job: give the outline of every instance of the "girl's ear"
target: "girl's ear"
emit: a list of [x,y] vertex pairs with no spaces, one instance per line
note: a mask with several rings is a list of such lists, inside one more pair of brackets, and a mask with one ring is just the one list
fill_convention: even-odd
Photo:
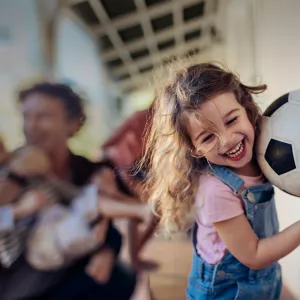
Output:
[[190,155],[193,157],[197,158],[201,158],[203,157],[203,153],[198,149],[194,147],[192,148],[190,148]]

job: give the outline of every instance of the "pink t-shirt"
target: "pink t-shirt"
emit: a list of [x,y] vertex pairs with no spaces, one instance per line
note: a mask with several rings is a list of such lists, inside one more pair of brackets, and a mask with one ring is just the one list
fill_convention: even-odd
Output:
[[[197,244],[196,246],[198,254],[208,263],[215,264],[221,260],[226,251],[226,247],[220,238],[213,224],[213,223],[230,219],[238,216],[244,213],[243,201],[238,196],[234,195],[233,191],[217,177],[206,174],[202,174],[199,179],[199,186],[195,198],[196,220],[198,225],[197,238]],[[242,176],[238,175],[243,179],[245,188],[264,183],[264,177],[262,176],[254,177]]]

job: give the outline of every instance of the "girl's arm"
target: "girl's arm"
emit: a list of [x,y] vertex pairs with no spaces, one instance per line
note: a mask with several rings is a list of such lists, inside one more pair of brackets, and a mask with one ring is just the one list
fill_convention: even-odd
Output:
[[300,245],[300,221],[298,221],[281,232],[271,237],[259,240],[259,239],[251,227],[245,215],[241,215],[231,219],[215,223],[213,223],[220,237],[227,247],[228,250],[241,262],[252,269],[262,269],[286,256],[287,255]]
[[136,219],[140,221],[144,221],[145,219],[150,218],[151,213],[149,208],[147,205],[143,204],[138,204],[125,202],[112,199],[109,197],[104,195],[100,195],[98,203],[98,206],[100,211],[105,217],[110,218],[129,218]]

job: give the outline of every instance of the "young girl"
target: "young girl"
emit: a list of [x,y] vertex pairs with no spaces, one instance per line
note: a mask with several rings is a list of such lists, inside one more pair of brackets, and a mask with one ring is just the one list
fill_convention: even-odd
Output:
[[146,159],[150,159],[150,170],[147,187],[150,191],[154,206],[168,235],[184,229],[193,204],[196,214],[193,234],[194,256],[187,291],[187,299],[252,299],[275,300],[280,298],[281,286],[281,271],[278,261],[300,245],[300,221],[294,224],[280,233],[275,205],[273,187],[263,176],[256,163],[254,152],[255,138],[261,116],[258,108],[252,98],[252,94],[258,94],[267,89],[265,85],[253,87],[242,84],[237,77],[213,64],[198,64],[176,73],[163,90],[156,104],[153,123],[148,142]]

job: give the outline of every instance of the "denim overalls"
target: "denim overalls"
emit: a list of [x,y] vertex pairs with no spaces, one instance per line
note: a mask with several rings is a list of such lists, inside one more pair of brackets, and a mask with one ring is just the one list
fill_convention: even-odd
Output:
[[[257,300],[278,300],[280,296],[282,282],[281,281],[281,269],[279,264],[275,263],[261,270],[251,270],[236,259],[228,250],[221,261],[215,265],[207,263],[197,254],[196,247],[197,226],[196,222],[194,226],[193,239],[194,251],[192,268],[190,273],[187,291],[187,299],[192,300],[215,299],[239,299],[246,300],[250,299]],[[212,165],[213,171],[213,175],[218,177],[223,182],[232,189],[235,194],[240,196],[243,201],[245,206],[245,214],[254,231],[260,239],[271,236],[277,233],[279,228],[274,198],[274,190],[272,186],[269,182],[245,189],[243,180],[237,175],[228,169],[217,165]]]

